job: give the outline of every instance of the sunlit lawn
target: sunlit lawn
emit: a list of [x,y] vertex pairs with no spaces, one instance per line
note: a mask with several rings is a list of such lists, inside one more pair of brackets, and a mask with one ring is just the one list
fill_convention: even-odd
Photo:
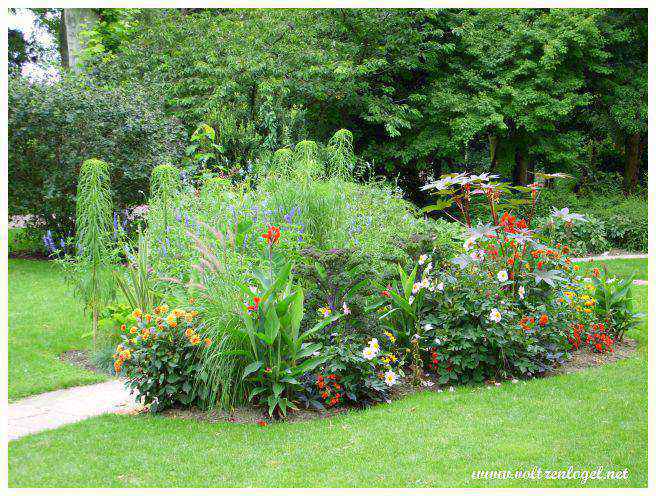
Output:
[[590,269],[597,267],[600,269],[606,268],[610,274],[620,278],[627,278],[633,273],[634,279],[647,280],[648,278],[648,258],[641,258],[637,259],[614,259],[599,261],[577,263],[584,269]]
[[108,378],[63,362],[57,357],[66,350],[89,348],[91,341],[89,320],[64,283],[61,272],[53,262],[9,259],[9,295],[8,299],[9,315],[9,401],[29,395],[76,385],[97,382]]

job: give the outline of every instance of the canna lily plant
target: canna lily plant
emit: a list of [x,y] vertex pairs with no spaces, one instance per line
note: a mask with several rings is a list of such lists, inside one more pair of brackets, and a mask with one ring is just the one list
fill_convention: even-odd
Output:
[[285,417],[289,409],[297,409],[295,402],[297,394],[301,387],[300,378],[326,361],[327,357],[319,354],[321,343],[311,342],[313,335],[339,318],[342,314],[336,314],[319,322],[309,330],[300,332],[304,313],[304,290],[292,282],[292,262],[287,262],[278,270],[280,264],[273,255],[273,249],[280,237],[280,230],[272,225],[262,237],[266,243],[269,266],[267,273],[256,269],[253,273],[254,286],[239,285],[248,300],[241,313],[242,327],[236,326],[230,330],[245,345],[239,350],[231,350],[231,354],[240,355],[246,359],[241,379],[251,386],[248,399],[257,398],[260,405],[267,407],[270,417]]

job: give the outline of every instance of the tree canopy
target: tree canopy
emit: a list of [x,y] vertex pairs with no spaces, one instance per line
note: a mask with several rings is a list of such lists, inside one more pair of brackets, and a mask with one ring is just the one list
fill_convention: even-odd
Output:
[[647,9],[105,9],[95,9],[99,21],[82,33],[86,45],[80,57],[84,71],[104,86],[142,87],[164,101],[165,111],[180,119],[191,134],[202,121],[214,128],[224,161],[244,168],[262,155],[303,139],[327,140],[338,128],[352,129],[356,151],[378,173],[398,178],[409,194],[420,201],[419,187],[424,177],[454,170],[496,170],[522,185],[531,181],[534,169],[570,171],[584,180],[592,168],[623,173],[626,191],[634,190],[646,163],[647,115]]

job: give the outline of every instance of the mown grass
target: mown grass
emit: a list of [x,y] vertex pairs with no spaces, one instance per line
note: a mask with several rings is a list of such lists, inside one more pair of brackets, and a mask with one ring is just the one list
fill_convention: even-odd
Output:
[[633,273],[634,279],[647,280],[648,278],[648,258],[641,258],[639,259],[613,259],[600,261],[586,262],[579,262],[578,265],[580,265],[583,270],[590,270],[596,266],[600,269],[607,268],[608,272],[619,278],[628,278]]
[[10,401],[41,392],[106,380],[107,376],[99,375],[63,362],[58,357],[62,352],[72,349],[88,349],[91,343],[89,318],[72,296],[64,281],[60,270],[52,262],[42,261],[9,259],[9,294],[8,298],[9,316],[8,344],[9,348],[9,383],[8,392]]
[[[144,415],[135,417],[108,415],[17,440],[9,445],[9,486],[100,486],[123,487],[143,486],[302,487],[425,487],[462,486],[581,487],[580,480],[553,479],[485,480],[471,478],[474,470],[568,469],[628,469],[628,480],[589,480],[584,487],[644,487],[647,483],[647,322],[629,334],[640,343],[635,357],[583,372],[504,385],[496,388],[459,388],[453,393],[422,393],[402,400],[326,420],[294,424],[275,424],[267,427],[222,423],[212,424]],[[635,290],[637,306],[646,312],[648,295],[644,286]]]

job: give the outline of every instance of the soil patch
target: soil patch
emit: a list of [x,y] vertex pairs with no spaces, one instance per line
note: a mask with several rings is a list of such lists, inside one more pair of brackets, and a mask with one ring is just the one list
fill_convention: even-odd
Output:
[[573,352],[570,360],[552,372],[545,374],[548,376],[578,372],[591,367],[595,367],[615,362],[621,359],[627,358],[635,354],[637,347],[637,341],[625,338],[622,342],[613,344],[614,353],[596,353],[587,348],[582,348]]
[[74,350],[76,349],[66,351],[59,356],[60,360],[90,371],[101,374],[107,375],[107,371],[96,366],[92,361],[90,352],[87,350]]

